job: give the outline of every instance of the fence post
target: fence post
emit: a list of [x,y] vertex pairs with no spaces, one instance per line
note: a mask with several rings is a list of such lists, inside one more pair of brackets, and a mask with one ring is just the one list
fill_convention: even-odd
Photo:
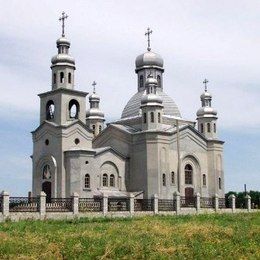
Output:
[[234,194],[231,194],[228,198],[231,205],[231,209],[233,213],[234,212],[236,207],[236,198]]
[[219,195],[217,194],[215,194],[214,201],[214,205],[216,213],[219,209]]
[[41,216],[46,214],[46,194],[42,191],[39,196],[39,211]]
[[9,193],[5,191],[3,191],[2,194],[2,212],[3,216],[8,216],[9,214]]
[[250,195],[247,194],[245,198],[246,200],[246,207],[248,211],[251,211],[251,199]]
[[159,195],[155,194],[153,196],[153,200],[154,206],[153,204],[154,210],[154,214],[158,214],[159,210],[158,205],[158,196]]
[[181,206],[180,197],[180,193],[179,192],[175,192],[174,195],[175,202],[176,206],[176,215],[180,214]]
[[76,215],[79,213],[79,194],[75,192],[74,192],[72,196],[72,206],[73,214]]
[[134,214],[134,202],[135,198],[134,194],[131,193],[130,196],[130,215]]
[[200,193],[197,193],[196,196],[196,211],[199,212],[200,208],[200,200],[201,196]]
[[106,215],[108,212],[108,195],[107,194],[103,194],[103,215]]

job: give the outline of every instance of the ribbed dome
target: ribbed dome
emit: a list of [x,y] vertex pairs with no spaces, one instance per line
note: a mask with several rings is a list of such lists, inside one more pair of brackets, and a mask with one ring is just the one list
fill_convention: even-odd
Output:
[[135,61],[136,69],[141,68],[145,66],[152,66],[163,67],[163,61],[162,57],[158,54],[155,53],[151,51],[148,51],[138,56],[137,57]]
[[[129,100],[122,113],[121,118],[125,118],[137,116],[139,115],[140,108],[141,104],[141,100],[144,93],[144,91],[140,91],[142,92],[138,92]],[[157,91],[157,95],[161,97],[163,102],[164,110],[164,115],[174,116],[179,117],[181,117],[180,111],[175,103],[172,99],[172,98],[167,95],[167,94],[163,92],[158,89]]]

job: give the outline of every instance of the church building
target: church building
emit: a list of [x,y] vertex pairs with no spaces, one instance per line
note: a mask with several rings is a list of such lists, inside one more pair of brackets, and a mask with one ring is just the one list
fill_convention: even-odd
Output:
[[[64,28],[64,20],[68,17],[63,13],[60,19],[62,23],[62,36],[56,41],[58,52],[51,60],[51,90],[40,94],[40,124],[32,133],[33,140],[32,171],[33,182],[32,187],[33,197],[44,191],[47,195],[47,202],[51,198],[63,198],[70,197],[72,193],[77,192],[80,197],[87,198],[99,197],[106,193],[109,197],[127,197],[131,194],[139,198],[150,198],[156,193],[160,199],[172,199],[175,192],[180,192],[181,196],[190,197],[198,193],[203,197],[211,197],[216,194],[224,198],[223,143],[217,136],[217,111],[212,108],[212,97],[207,88],[207,80],[204,81],[205,89],[200,97],[201,105],[196,114],[196,120],[187,120],[183,118],[176,103],[163,91],[168,89],[163,80],[164,64],[162,57],[151,50],[150,41],[151,29],[147,29],[148,45],[147,51],[137,57],[135,61],[135,71],[137,79],[137,93],[128,101],[119,120],[105,124],[105,116],[100,107],[101,100],[95,89],[96,82],[93,82],[93,93],[89,95],[85,92],[79,91],[74,88],[75,76],[75,60],[70,54],[70,41],[65,37]],[[85,101],[88,95],[89,104]]]

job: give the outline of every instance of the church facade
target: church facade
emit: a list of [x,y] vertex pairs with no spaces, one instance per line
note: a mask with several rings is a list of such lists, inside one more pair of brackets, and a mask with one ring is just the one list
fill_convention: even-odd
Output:
[[151,198],[155,193],[162,199],[172,199],[175,192],[179,191],[182,196],[188,197],[200,193],[202,197],[210,197],[216,194],[224,198],[223,143],[217,136],[217,112],[211,106],[212,96],[208,91],[205,82],[205,90],[200,97],[201,101],[201,106],[197,112],[195,121],[183,119],[177,105],[164,91],[163,77],[164,71],[163,58],[150,50],[150,29],[147,33],[149,41],[147,51],[136,58],[135,63],[135,71],[137,78],[137,92],[126,105],[119,120],[110,123],[105,127],[105,117],[99,106],[100,99],[95,90],[95,81],[93,93],[89,97],[89,104],[87,109],[86,98],[89,93],[80,91],[74,89],[75,60],[69,53],[70,43],[65,37],[63,29],[62,37],[57,40],[58,54],[51,59],[52,90],[39,94],[40,100],[40,126],[32,132],[33,141],[32,170],[32,191],[35,196],[44,191],[47,195],[47,199],[68,197],[76,191],[80,197],[89,198],[106,194],[110,197],[126,197],[133,193],[136,197]]

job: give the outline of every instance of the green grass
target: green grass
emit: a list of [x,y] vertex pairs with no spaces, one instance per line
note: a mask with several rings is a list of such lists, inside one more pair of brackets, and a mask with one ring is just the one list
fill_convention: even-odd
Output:
[[137,218],[115,219],[102,218],[92,219],[87,218],[70,221],[34,221],[6,222],[0,224],[0,259],[106,259],[210,259],[260,259],[260,213],[253,213],[249,214],[236,214],[184,216],[158,216]]

